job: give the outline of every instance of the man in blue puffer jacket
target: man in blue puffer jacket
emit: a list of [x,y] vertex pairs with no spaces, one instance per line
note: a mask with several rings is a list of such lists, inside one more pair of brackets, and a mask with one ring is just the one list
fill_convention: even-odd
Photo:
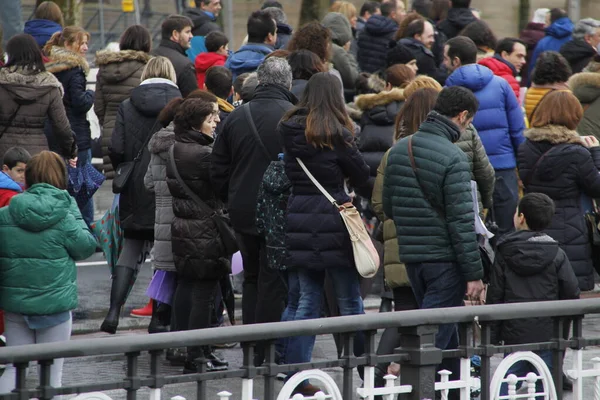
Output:
[[550,25],[545,28],[545,37],[540,40],[536,46],[530,61],[528,73],[530,77],[536,64],[537,59],[542,52],[549,51],[554,51],[558,52],[564,44],[570,40],[573,32],[574,26],[564,10],[554,8],[549,13],[549,19]]
[[524,140],[523,132],[525,127],[524,120],[524,115],[513,91],[507,81],[494,75],[490,69],[484,66],[476,64],[477,52],[477,47],[471,39],[460,36],[447,41],[444,50],[444,63],[451,74],[446,81],[446,86],[461,86],[471,90],[479,101],[480,105],[473,122],[479,134],[490,161],[495,170],[496,180],[493,197],[495,218],[499,229],[499,233],[503,234],[513,230],[513,217],[518,203],[518,180],[516,172],[516,156],[519,146]]

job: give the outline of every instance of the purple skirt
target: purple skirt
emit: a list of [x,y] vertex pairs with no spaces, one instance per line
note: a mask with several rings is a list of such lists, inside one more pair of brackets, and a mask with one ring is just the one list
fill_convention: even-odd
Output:
[[154,275],[147,289],[146,294],[149,297],[161,303],[172,304],[173,295],[174,295],[177,283],[177,276],[175,272],[164,271],[162,270],[157,270]]

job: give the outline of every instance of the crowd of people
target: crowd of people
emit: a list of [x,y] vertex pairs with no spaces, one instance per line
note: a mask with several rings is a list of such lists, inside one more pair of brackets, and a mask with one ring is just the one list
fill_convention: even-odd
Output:
[[[464,306],[465,298],[487,304],[579,298],[580,292],[594,289],[594,272],[600,265],[585,217],[595,213],[594,199],[600,196],[600,21],[589,18],[573,23],[562,9],[538,9],[520,37],[498,38],[469,0],[414,0],[407,11],[404,1],[366,1],[359,10],[348,1],[335,1],[323,19],[293,29],[279,1],[268,0],[248,17],[246,40],[235,52],[216,20],[222,8],[220,0],[198,0],[197,7],[163,20],[160,41],[154,48],[150,32],[141,25],[130,26],[122,34],[117,51],[107,49],[96,53],[97,81],[95,91],[87,89],[89,33],[77,26],[65,26],[58,6],[43,1],[22,32],[11,37],[0,54],[0,152],[3,156],[0,188],[0,307],[3,311],[7,346],[69,339],[72,311],[77,305],[75,261],[91,255],[97,243],[89,228],[93,221],[93,201],[78,205],[66,192],[66,167],[81,168],[91,163],[94,144],[86,114],[93,108],[100,122],[101,172],[114,184],[124,242],[112,273],[110,308],[100,329],[114,335],[123,307],[146,253],[151,251],[154,274],[149,305],[150,333],[218,327],[223,314],[222,291],[231,271],[232,243],[240,250],[244,271],[242,310],[244,324],[318,318],[333,305],[341,315],[362,315],[364,296],[348,230],[324,191],[342,207],[357,205],[374,240],[382,243],[384,276],[395,310]],[[228,369],[228,362],[208,347],[168,350],[167,359],[187,373]],[[539,319],[537,324],[507,323],[494,329],[493,341],[515,344],[551,339],[551,320]],[[277,344],[277,362],[292,364],[310,362],[315,336],[281,339]],[[455,324],[440,326],[435,342],[439,349],[454,349],[460,342]],[[396,330],[385,330],[377,354],[388,354],[402,343]],[[480,249],[490,239],[496,262],[485,271]],[[376,384],[383,385],[383,376],[398,370],[388,364],[377,367]],[[12,389],[14,368],[0,378],[0,391]],[[295,392],[311,396],[321,389],[303,381]],[[62,363],[54,362],[51,384],[60,386]],[[356,356],[364,353],[364,336],[358,332],[353,343]],[[259,342],[252,362],[262,365],[266,351]],[[458,374],[457,360],[447,359],[439,366]],[[510,372],[525,374],[529,366],[517,363]],[[552,369],[551,352],[540,350],[539,354]],[[565,376],[562,388],[571,388]]]

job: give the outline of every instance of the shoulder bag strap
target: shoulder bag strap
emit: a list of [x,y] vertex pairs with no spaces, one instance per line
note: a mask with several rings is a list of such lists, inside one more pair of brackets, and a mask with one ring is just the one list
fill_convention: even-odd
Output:
[[12,114],[4,127],[4,128],[0,134],[0,138],[4,135],[16,117],[16,116],[22,105],[23,104],[17,104],[17,107],[14,113]]
[[203,212],[207,213],[209,215],[215,214],[215,211],[210,208],[204,201],[202,201],[198,195],[194,193],[184,181],[178,171],[174,158],[174,144],[169,149],[169,162],[174,174],[176,179],[183,189],[186,194],[201,208]]
[[543,153],[534,165],[533,167],[527,176],[524,182],[525,187],[529,186],[533,177],[535,173],[535,172],[543,159],[553,150],[558,146],[552,146],[550,149]]
[[251,114],[250,103],[243,105],[244,111],[252,132],[257,140],[258,144],[266,158],[269,162],[273,160],[261,139]]
[[139,162],[141,158],[144,151],[148,145],[149,142],[153,136],[155,132],[155,129],[159,123],[159,122],[158,118],[153,125],[150,130],[150,132],[143,144],[133,161],[135,163]]
[[439,207],[435,206],[433,202],[428,193],[422,185],[417,173],[418,171],[413,154],[412,141],[413,136],[411,135],[408,140],[408,154],[413,172],[416,180],[426,200],[429,204],[439,215],[441,217],[445,219],[445,212]]
[[316,179],[310,172],[300,158],[296,158],[297,161],[300,166],[308,177],[312,182],[321,192],[329,201],[333,205],[337,208],[340,209],[340,207],[337,203],[337,202],[329,193]]

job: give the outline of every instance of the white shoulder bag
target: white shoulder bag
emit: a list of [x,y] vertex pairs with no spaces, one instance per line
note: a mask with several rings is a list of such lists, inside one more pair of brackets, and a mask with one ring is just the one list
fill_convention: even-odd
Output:
[[356,269],[361,276],[365,278],[371,278],[376,274],[380,265],[380,258],[366,229],[358,211],[351,203],[347,203],[340,206],[337,202],[323,187],[309,171],[300,158],[295,158],[303,170],[312,182],[338,211],[348,231],[351,240]]

